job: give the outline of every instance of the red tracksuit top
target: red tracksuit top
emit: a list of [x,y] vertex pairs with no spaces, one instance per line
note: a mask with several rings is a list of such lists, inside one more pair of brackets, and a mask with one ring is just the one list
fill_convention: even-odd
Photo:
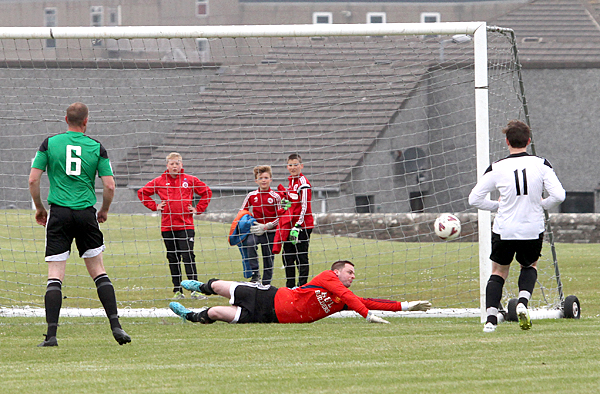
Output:
[[369,310],[402,311],[401,302],[388,300],[365,298],[358,297],[350,290],[344,286],[333,270],[327,270],[314,277],[309,283],[295,289],[279,288],[276,293],[274,301],[275,312],[279,323],[310,323],[345,309],[353,310],[366,318]]
[[193,204],[194,194],[198,194],[201,198],[196,207],[198,214],[203,213],[206,209],[212,197],[212,192],[208,186],[197,178],[197,177],[185,174],[182,169],[181,173],[177,177],[173,177],[166,171],[160,176],[150,181],[142,188],[138,190],[138,197],[146,207],[153,211],[157,211],[157,203],[150,197],[156,193],[161,200],[167,202],[162,212],[161,219],[161,231],[176,231],[188,229],[194,229],[193,214],[189,211],[188,206]]
[[287,191],[288,196],[292,204],[290,211],[292,215],[292,226],[299,224],[302,228],[312,229],[314,226],[314,222],[311,205],[312,195],[311,185],[307,178],[302,173],[297,177],[288,176],[289,184]]
[[264,224],[272,223],[273,228],[277,227],[279,221],[277,213],[280,208],[281,210],[281,196],[270,188],[266,191],[262,191],[259,189],[249,192],[246,197],[242,205],[241,210],[248,210],[252,209],[252,215],[259,223]]

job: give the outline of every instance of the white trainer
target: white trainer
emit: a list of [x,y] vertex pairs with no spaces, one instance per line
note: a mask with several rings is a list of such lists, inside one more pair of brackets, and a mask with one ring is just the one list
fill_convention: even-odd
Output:
[[516,306],[516,310],[519,322],[519,325],[522,330],[529,330],[532,326],[532,325],[528,309],[527,308],[524,304],[520,303]]
[[497,326],[490,322],[488,322],[484,325],[483,332],[486,333],[490,333],[495,331]]

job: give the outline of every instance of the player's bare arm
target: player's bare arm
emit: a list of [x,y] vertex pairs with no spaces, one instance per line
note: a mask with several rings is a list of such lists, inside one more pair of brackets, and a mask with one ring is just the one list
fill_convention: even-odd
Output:
[[47,212],[45,208],[41,199],[41,193],[40,188],[41,178],[43,171],[36,168],[32,168],[30,172],[29,181],[29,188],[32,199],[36,208],[35,218],[37,223],[45,227],[47,220]]
[[103,200],[101,208],[97,214],[97,218],[99,223],[104,223],[107,219],[109,209],[114,197],[115,189],[115,182],[113,176],[102,176],[101,178],[103,185]]

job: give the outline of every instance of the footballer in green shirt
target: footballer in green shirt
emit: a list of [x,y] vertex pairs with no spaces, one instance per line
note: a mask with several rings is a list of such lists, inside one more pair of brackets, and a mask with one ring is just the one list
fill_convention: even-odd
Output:
[[[117,312],[117,304],[114,288],[104,268],[102,254],[105,249],[103,235],[98,224],[107,221],[109,208],[114,196],[115,183],[107,152],[99,142],[85,135],[88,122],[88,109],[85,104],[77,102],[68,107],[65,119],[68,126],[68,131],[45,139],[35,156],[29,178],[29,189],[36,208],[35,218],[37,223],[46,227],[46,242],[45,259],[48,264],[48,278],[45,299],[46,320],[48,325],[46,339],[37,346],[45,347],[58,346],[56,336],[60,311],[62,304],[62,283],[64,279],[67,260],[70,254],[72,242],[75,240],[80,257],[84,259],[86,267],[96,286],[99,298],[106,312],[114,338],[121,345],[131,342],[131,338],[121,327]],[[48,214],[41,199],[40,183],[43,171],[47,172],[50,185],[48,200],[50,207]],[[97,201],[95,193],[95,182],[96,174],[101,178],[103,185],[103,201],[99,212],[94,207]]]

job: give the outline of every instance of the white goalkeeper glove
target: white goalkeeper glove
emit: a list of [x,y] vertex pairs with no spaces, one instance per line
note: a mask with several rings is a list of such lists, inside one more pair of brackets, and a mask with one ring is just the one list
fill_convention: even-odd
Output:
[[372,323],[378,323],[385,324],[389,324],[389,321],[377,316],[371,311],[369,311],[366,320],[367,318],[367,322]]
[[429,310],[432,306],[432,304],[428,301],[410,301],[408,302],[402,302],[402,310],[405,311],[425,311]]
[[263,235],[265,233],[266,225],[264,225],[266,224],[256,223],[252,225],[250,229],[250,233],[255,234],[253,235],[259,236]]

